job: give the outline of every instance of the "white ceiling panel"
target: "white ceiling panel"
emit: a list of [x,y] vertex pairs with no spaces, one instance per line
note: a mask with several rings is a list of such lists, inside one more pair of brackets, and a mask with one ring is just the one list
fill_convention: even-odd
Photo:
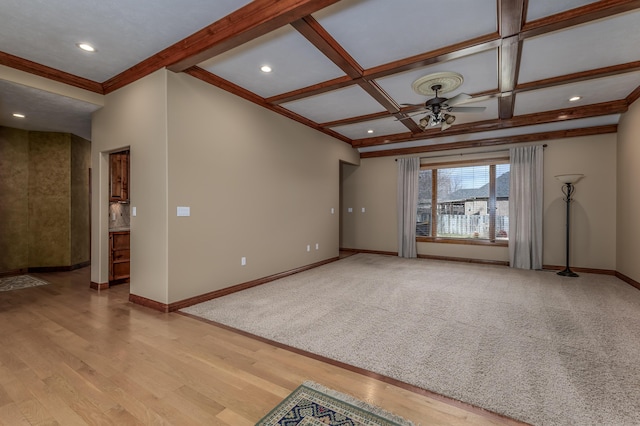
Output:
[[456,121],[453,125],[487,120],[498,119],[498,100],[494,98],[485,101],[468,103],[459,105],[462,107],[486,107],[485,111],[477,113],[469,113],[453,112],[452,114],[456,116]]
[[[31,1],[9,0],[0,2],[0,14],[3,18],[0,27],[1,51],[98,82],[103,82],[228,14],[250,2],[249,0],[134,0],[85,1],[81,0]],[[75,46],[80,42],[89,42],[98,50],[90,54],[82,51]],[[27,27],[30,37],[23,36]]]
[[508,128],[497,130],[467,134],[456,135],[427,139],[404,142],[385,145],[358,148],[358,152],[371,152],[395,149],[410,148],[468,141],[473,141],[491,138],[497,138],[547,132],[572,129],[577,128],[586,128],[606,125],[617,124],[620,117],[618,114],[575,120],[569,120],[532,126],[527,126]]
[[524,41],[518,82],[522,83],[614,65],[636,61],[639,59],[640,32],[637,27],[640,23],[640,10],[619,15],[612,18],[578,26],[530,39]]
[[287,103],[282,104],[282,106],[317,123],[321,123],[384,111],[384,108],[363,90],[358,85],[345,88],[329,92],[319,95]]
[[[516,96],[514,116],[551,110],[561,109],[617,100],[626,98],[632,90],[640,85],[640,72],[634,72],[603,78],[590,80],[576,83],[519,93]],[[571,96],[581,96],[580,100],[573,102],[568,101]]]
[[[200,67],[259,95],[263,97],[269,97],[343,76],[343,72],[323,54],[312,46],[310,42],[289,25],[279,29],[200,64]],[[262,65],[269,65],[272,69],[272,73],[265,73],[259,70]]]
[[[374,120],[330,128],[333,130],[351,139],[358,139],[381,136],[399,133],[406,133],[410,130],[400,122],[394,118],[384,118],[382,119]],[[372,133],[368,133],[369,129],[373,131]]]
[[435,4],[421,0],[404,0],[400,1],[378,0],[344,0],[313,14],[318,21],[346,50],[365,69],[437,49],[469,39],[497,31],[496,0],[451,0],[442,4]]
[[413,91],[411,86],[414,81],[420,77],[437,72],[452,71],[461,74],[465,80],[457,90],[441,95],[450,98],[459,93],[467,93],[471,94],[498,88],[497,74],[498,58],[497,49],[490,50],[461,58],[398,74],[376,80],[387,93],[399,103],[414,104],[424,102],[428,99],[424,95],[420,95]]
[[597,0],[564,0],[560,1],[556,0],[536,0],[534,1],[528,1],[527,16],[527,21],[532,21],[582,6],[599,1]]
[[[62,96],[41,90],[0,79],[0,126],[36,131],[46,131],[72,133],[88,140],[91,140],[91,114],[102,106]],[[12,113],[22,113],[27,117],[20,119],[13,117]]]

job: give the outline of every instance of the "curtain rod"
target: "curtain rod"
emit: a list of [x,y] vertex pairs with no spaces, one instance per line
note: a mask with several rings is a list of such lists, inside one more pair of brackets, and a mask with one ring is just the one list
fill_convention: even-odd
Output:
[[[457,155],[461,156],[464,155],[480,154],[487,153],[499,152],[503,152],[506,150],[504,149],[498,149],[494,150],[491,150],[475,152],[471,153],[461,154],[444,154],[436,155],[428,157],[418,157],[421,159],[429,159],[443,157],[449,157]],[[545,148],[549,145],[546,144],[542,144],[543,148]],[[393,161],[397,162],[397,158]]]

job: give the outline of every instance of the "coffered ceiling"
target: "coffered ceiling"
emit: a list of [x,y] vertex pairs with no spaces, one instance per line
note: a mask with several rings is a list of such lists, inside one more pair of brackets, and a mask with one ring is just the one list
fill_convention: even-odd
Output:
[[[9,79],[6,69],[15,69],[105,95],[161,68],[187,73],[357,147],[364,157],[615,132],[619,117],[640,94],[640,0],[451,0],[443,3],[430,0],[189,0],[31,1],[0,2],[0,66],[0,125],[35,130],[68,131],[90,139],[90,115],[101,105],[49,93]],[[423,131],[417,124],[426,115],[422,106],[430,97],[412,91],[412,82],[422,76],[442,72],[454,72],[464,76],[461,86],[440,96],[450,98],[465,92],[473,98],[460,106],[486,107],[482,112],[454,112],[456,122],[444,131],[438,126]],[[77,42],[91,43],[97,50],[90,54],[77,48]],[[27,117],[18,121],[11,113],[22,112]],[[260,70],[264,64],[272,68],[269,74]]]

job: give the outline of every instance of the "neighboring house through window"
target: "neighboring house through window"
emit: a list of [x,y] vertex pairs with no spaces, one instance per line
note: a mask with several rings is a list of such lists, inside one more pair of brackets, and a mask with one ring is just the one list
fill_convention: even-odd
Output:
[[462,163],[454,163],[423,165],[419,174],[419,189],[416,232],[418,241],[432,241],[501,244],[505,245],[508,241],[509,219],[509,158],[500,158]]

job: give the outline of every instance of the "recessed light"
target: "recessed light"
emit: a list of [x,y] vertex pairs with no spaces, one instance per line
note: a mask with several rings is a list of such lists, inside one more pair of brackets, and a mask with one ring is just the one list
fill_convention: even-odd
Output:
[[570,102],[574,102],[577,101],[581,99],[581,96],[574,96],[569,99]]
[[366,131],[368,132],[367,133],[371,134],[374,133],[374,130],[370,129]]
[[89,44],[87,43],[77,43],[76,46],[81,49],[88,52],[94,52],[95,50],[95,48]]
[[13,117],[20,118],[25,118],[25,115],[20,113],[13,113],[13,115],[12,113]]
[[264,65],[260,68],[262,72],[266,73],[270,73],[272,70],[272,68],[271,67],[267,65]]

